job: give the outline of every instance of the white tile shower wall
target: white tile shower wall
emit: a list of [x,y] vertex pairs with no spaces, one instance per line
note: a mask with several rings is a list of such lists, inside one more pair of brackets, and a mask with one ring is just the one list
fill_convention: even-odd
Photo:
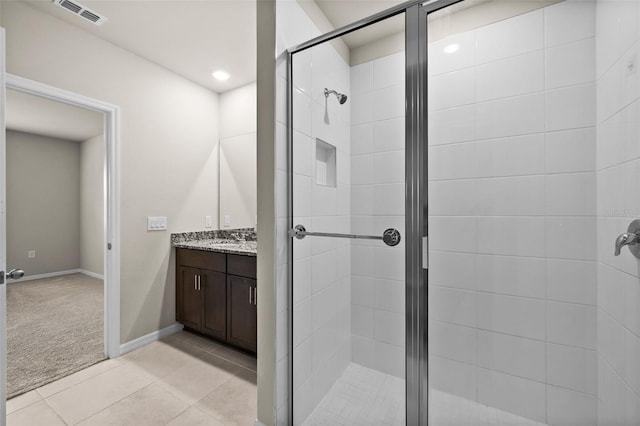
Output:
[[[275,113],[276,117],[275,150],[276,236],[276,307],[277,311],[276,332],[276,398],[275,405],[277,426],[291,425],[288,407],[288,351],[287,347],[288,325],[288,272],[290,268],[288,246],[287,178],[290,171],[287,159],[287,74],[286,49],[322,34],[296,1],[276,1],[276,51],[277,63]],[[312,340],[300,338],[311,333],[311,245],[308,239],[297,245],[295,255],[297,259],[307,258],[305,262],[298,263],[294,272],[296,281],[301,284],[295,288],[296,306],[294,314],[297,318],[305,314],[305,318],[295,330],[294,341],[301,344],[297,346],[300,362],[295,365],[296,386],[304,385],[303,391],[296,393],[302,398],[296,399],[296,412],[309,413],[314,409],[312,394],[311,367]],[[306,217],[311,217],[312,205],[311,179],[297,181],[302,183],[294,189],[294,196]],[[308,110],[307,113],[296,117],[297,129],[309,129],[311,117]],[[310,106],[307,96],[300,96],[296,91],[297,107]],[[308,79],[312,76],[308,71],[300,75]],[[310,84],[300,81],[298,84],[309,88]],[[308,167],[312,163],[309,157]]]
[[[554,424],[596,424],[596,220],[595,126],[596,122],[594,2],[570,0],[441,40],[430,45],[430,122],[429,155],[430,261],[430,345],[432,387],[534,420]],[[444,53],[443,48],[454,42],[460,46],[454,54]]]
[[640,190],[640,74],[638,70],[640,35],[640,1],[598,0],[596,10],[596,58],[598,106],[597,115],[597,226],[598,230],[597,279],[598,338],[597,344],[598,424],[603,426],[612,424],[635,425],[640,424],[640,280],[638,260],[625,248],[619,257],[613,256],[613,241],[620,234],[625,232],[630,221],[640,217],[640,203],[637,196]]
[[[351,204],[352,208],[351,229],[354,234],[381,235],[386,228],[404,230],[405,128],[404,107],[405,87],[404,83],[405,63],[405,53],[401,52],[351,67],[352,126],[351,131]],[[404,245],[386,247],[383,243],[354,240],[351,246],[351,308],[352,358],[355,363],[389,374],[404,378],[405,337],[405,278]]]
[[[324,87],[350,94],[349,66],[330,44],[324,44],[294,55],[293,74],[294,93],[293,148],[294,198],[294,222],[316,232],[330,232],[349,233],[351,228],[351,210],[350,105],[340,105],[334,97],[324,98]],[[312,237],[294,241],[294,355],[295,424],[301,424],[315,408],[351,361],[351,242],[345,239]],[[328,186],[317,181],[316,147],[317,139],[336,148],[336,186]]]

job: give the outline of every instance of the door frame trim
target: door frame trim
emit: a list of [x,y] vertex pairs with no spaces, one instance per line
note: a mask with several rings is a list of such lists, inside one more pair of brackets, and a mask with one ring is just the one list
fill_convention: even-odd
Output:
[[[6,156],[6,62],[5,28],[0,27],[0,125],[2,129],[0,132],[0,158],[5,164],[0,174],[0,267],[6,271]],[[0,286],[0,387],[0,426],[6,426],[6,399],[7,365],[6,361],[7,355],[6,335],[7,327],[6,298],[6,283]],[[2,281],[6,281],[6,277],[1,277],[5,279]]]
[[104,240],[105,244],[104,251],[104,353],[109,358],[116,358],[121,354],[120,341],[120,110],[118,106],[62,89],[12,74],[6,72],[6,89],[10,89],[97,112],[104,114],[104,139],[105,143],[104,182]]

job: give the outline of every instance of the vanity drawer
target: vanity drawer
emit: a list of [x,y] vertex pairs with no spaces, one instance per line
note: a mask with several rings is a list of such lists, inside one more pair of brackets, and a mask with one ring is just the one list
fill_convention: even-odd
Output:
[[186,266],[194,268],[209,270],[209,271],[226,272],[226,254],[222,253],[178,248],[176,251],[177,263],[180,266]]
[[257,275],[256,258],[255,256],[250,256],[227,254],[227,273],[231,275],[255,279]]

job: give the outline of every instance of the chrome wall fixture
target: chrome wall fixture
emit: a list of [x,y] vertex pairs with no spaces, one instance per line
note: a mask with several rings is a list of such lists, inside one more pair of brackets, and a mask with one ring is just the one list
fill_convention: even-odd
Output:
[[330,94],[334,94],[337,98],[339,102],[341,105],[347,102],[348,96],[344,94],[338,92],[334,90],[331,90],[325,87],[324,91],[325,99],[326,97],[327,99]]
[[616,238],[614,255],[618,257],[621,253],[621,249],[625,246],[628,246],[630,251],[635,257],[640,259],[640,220],[636,219],[631,222],[628,228],[627,232],[620,235]]

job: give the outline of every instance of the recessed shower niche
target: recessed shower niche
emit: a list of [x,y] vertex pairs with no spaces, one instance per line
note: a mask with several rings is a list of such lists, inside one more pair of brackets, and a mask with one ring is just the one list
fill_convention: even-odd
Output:
[[316,184],[319,185],[335,188],[337,180],[336,177],[336,147],[316,137]]

